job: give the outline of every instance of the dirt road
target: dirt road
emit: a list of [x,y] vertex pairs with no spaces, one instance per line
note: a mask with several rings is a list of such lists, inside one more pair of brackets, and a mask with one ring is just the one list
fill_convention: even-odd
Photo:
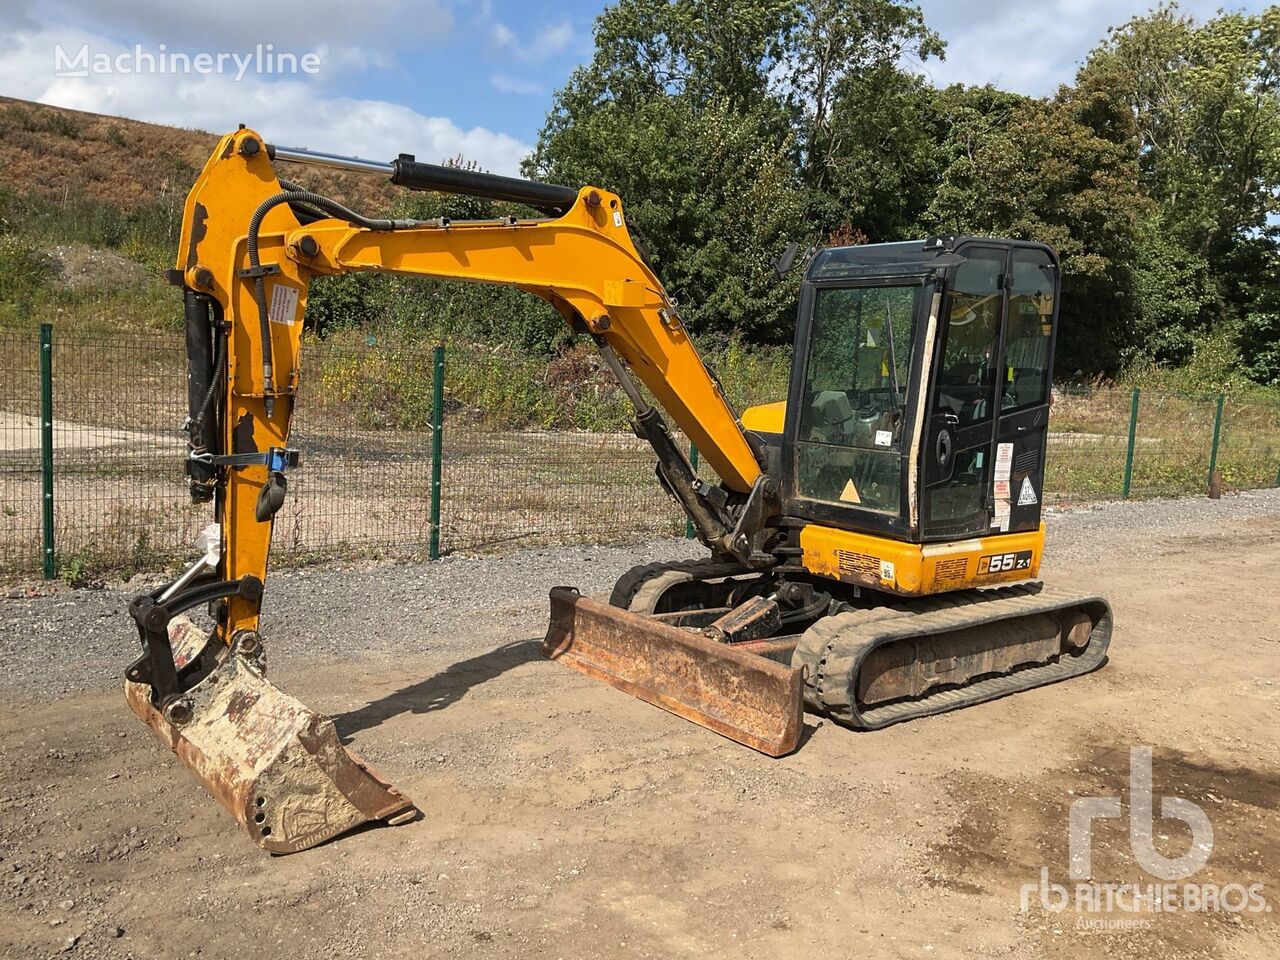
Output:
[[[25,619],[39,614],[68,627],[24,636],[43,657],[78,657],[70,625],[100,624],[79,665],[57,674],[63,697],[37,696],[9,670],[0,692],[0,952],[6,956],[183,957],[919,957],[1276,957],[1280,948],[1280,593],[1280,496],[1242,515],[1227,500],[1186,522],[1134,525],[1120,507],[1051,517],[1050,546],[1062,547],[1043,573],[1056,584],[1109,595],[1118,616],[1111,662],[1095,675],[964,711],[860,736],[809,716],[810,734],[794,756],[772,761],[536,656],[544,583],[514,583],[491,611],[461,602],[370,609],[343,584],[405,577],[406,595],[421,596],[434,577],[473,582],[485,565],[291,573],[282,590],[294,604],[314,595],[333,636],[308,641],[323,654],[319,667],[303,661],[301,639],[284,644],[272,665],[280,685],[333,716],[356,749],[417,800],[426,815],[410,825],[366,831],[315,850],[278,860],[262,855],[131,715],[101,666],[129,642],[116,591],[0,602],[11,641]],[[1046,910],[1035,892],[1021,910],[1023,885],[1067,882],[1067,811],[1076,797],[1129,795],[1130,747],[1152,746],[1154,795],[1183,797],[1204,809],[1214,829],[1209,862],[1183,883],[1260,885],[1270,911],[1079,914]],[[1136,864],[1124,818],[1094,824],[1093,875],[1097,882],[1157,883]],[[1155,849],[1176,858],[1192,841],[1185,823],[1157,818]],[[375,632],[402,642],[353,660],[341,640]],[[577,553],[602,582],[626,564],[622,552]],[[1084,929],[1100,919],[1137,921],[1139,929]],[[566,572],[546,558],[546,580]]]

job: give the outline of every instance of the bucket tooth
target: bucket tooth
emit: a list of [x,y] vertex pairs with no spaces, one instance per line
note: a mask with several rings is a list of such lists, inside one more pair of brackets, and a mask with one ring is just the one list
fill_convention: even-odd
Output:
[[[214,670],[185,694],[190,706],[182,723],[171,722],[150,701],[150,686],[125,681],[125,696],[131,708],[238,821],[257,845],[276,855],[295,852],[320,844],[369,821],[405,822],[416,815],[415,805],[342,744],[331,719],[310,709],[269,682],[255,662],[230,650]],[[195,631],[180,617],[169,628],[176,655]]]
[[542,653],[583,673],[770,756],[782,756],[796,749],[802,728],[803,700],[803,670],[580,595],[573,588],[555,587],[550,594],[551,618]]

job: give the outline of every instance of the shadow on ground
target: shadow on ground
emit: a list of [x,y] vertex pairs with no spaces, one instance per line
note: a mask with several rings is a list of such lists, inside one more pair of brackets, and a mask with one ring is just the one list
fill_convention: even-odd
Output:
[[541,639],[529,639],[511,643],[475,657],[452,664],[447,669],[354,710],[335,716],[334,722],[343,743],[349,743],[355,733],[378,726],[390,718],[404,713],[419,714],[442,710],[461,699],[467,692],[522,664],[541,658]]

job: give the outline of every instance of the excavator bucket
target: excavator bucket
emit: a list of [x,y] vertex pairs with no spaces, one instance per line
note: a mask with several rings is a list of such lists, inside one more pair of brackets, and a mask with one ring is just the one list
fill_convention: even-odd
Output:
[[[370,821],[405,822],[417,814],[414,804],[342,745],[331,719],[311,710],[269,682],[255,660],[229,649],[219,664],[186,694],[190,706],[170,721],[150,702],[151,687],[126,680],[124,693],[131,708],[238,821],[257,845],[274,854],[292,853],[314,846]],[[198,654],[208,637],[183,616],[170,623],[169,636],[178,666]]]
[[802,729],[803,671],[737,647],[579,595],[572,587],[555,587],[550,594],[551,618],[542,653],[587,675],[770,756],[782,756],[795,750]]

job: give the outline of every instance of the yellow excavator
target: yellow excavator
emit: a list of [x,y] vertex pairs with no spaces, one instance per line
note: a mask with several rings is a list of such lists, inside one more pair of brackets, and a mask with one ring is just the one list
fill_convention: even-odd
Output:
[[[177,264],[169,279],[184,290],[189,400],[187,469],[191,496],[214,509],[202,556],[179,577],[130,603],[142,650],[126,671],[126,698],[133,709],[267,851],[289,854],[371,821],[403,822],[417,815],[413,802],[342,746],[333,723],[268,682],[260,617],[273,521],[301,458],[288,439],[300,383],[300,346],[309,282],[316,276],[373,271],[511,285],[548,301],[577,334],[591,338],[635,409],[634,430],[654,449],[657,479],[688,515],[709,555],[692,561],[641,565],[620,577],[606,603],[563,586],[552,589],[545,655],[772,757],[797,749],[805,707],[852,728],[869,729],[962,707],[1089,672],[1104,663],[1113,620],[1105,599],[1056,593],[1036,581],[1045,543],[1041,512],[1060,281],[1055,252],[1035,242],[966,237],[800,251],[791,244],[775,265],[781,271],[803,264],[789,395],[784,401],[735,413],[691,342],[678,310],[630,236],[621,198],[597,186],[578,189],[423,163],[405,154],[388,164],[273,145],[244,127],[222,138],[186,200]],[[370,218],[278,177],[279,161],[385,175],[402,188],[486,197],[523,205],[539,215],[475,221]],[[720,482],[697,477],[659,408],[697,445]],[[213,627],[201,629],[186,613],[206,609]]]

